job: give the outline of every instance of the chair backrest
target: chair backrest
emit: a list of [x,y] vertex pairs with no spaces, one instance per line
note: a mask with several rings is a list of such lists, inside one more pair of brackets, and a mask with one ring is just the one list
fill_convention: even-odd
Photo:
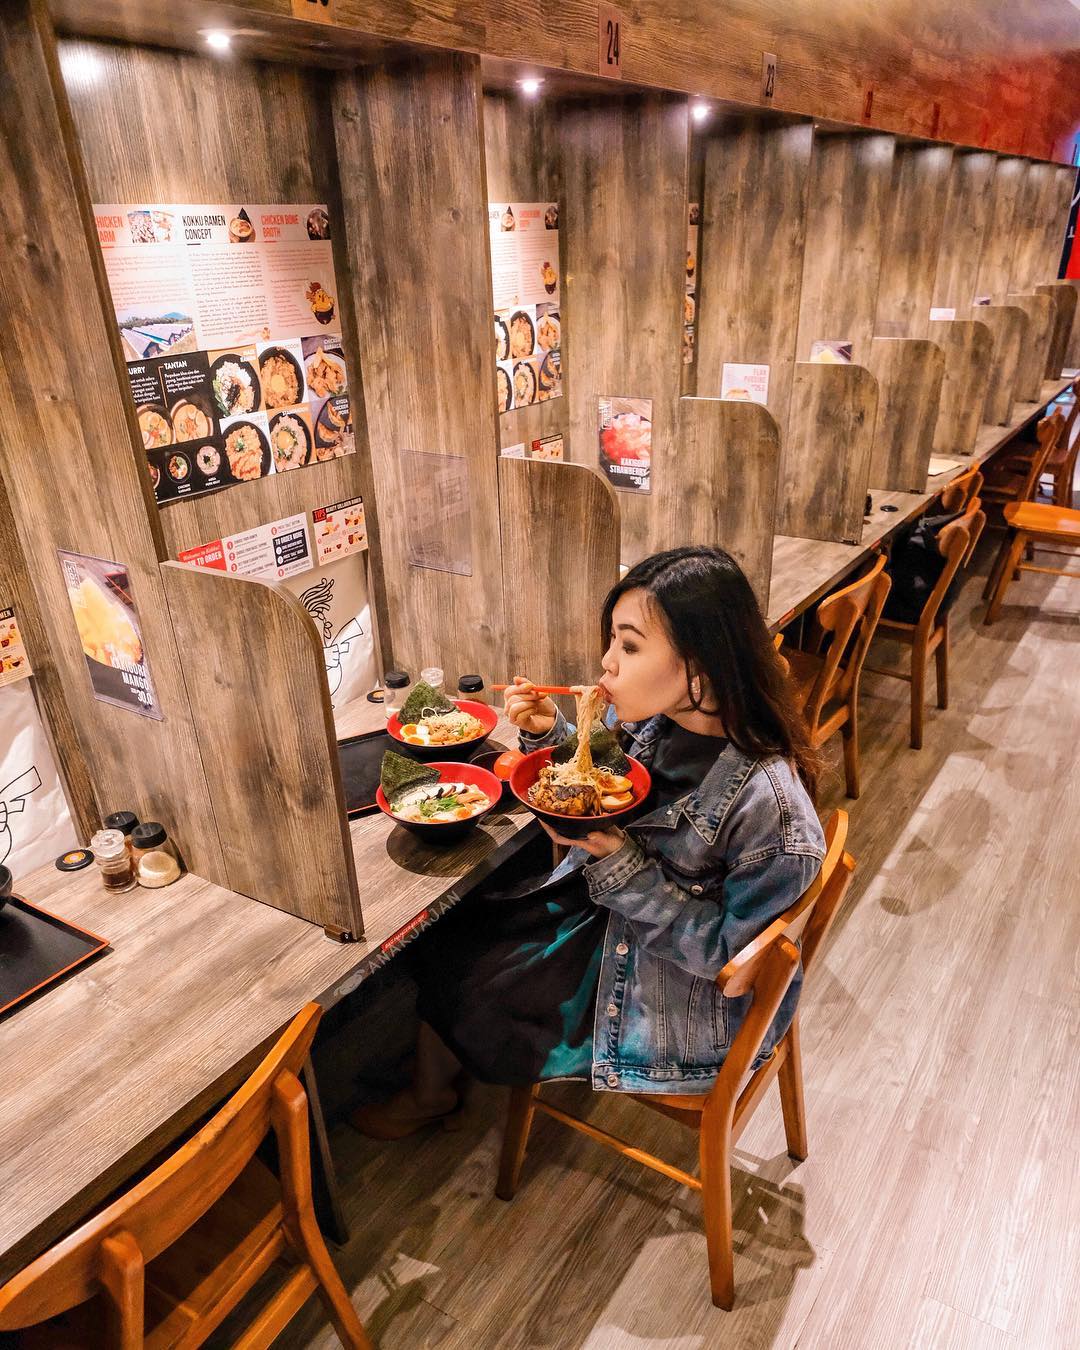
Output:
[[847,890],[856,862],[845,850],[848,828],[848,815],[838,809],[825,826],[826,854],[817,877],[795,904],[776,919],[726,964],[717,977],[717,984],[727,998],[753,993],[753,1002],[725,1058],[714,1092],[732,1107],[736,1089],[754,1062],[801,957],[795,943],[801,938],[804,973],[810,972]]
[[322,1010],[314,1002],[300,1011],[253,1074],[197,1134],[148,1176],[37,1259],[0,1288],[0,1330],[14,1330],[33,1325],[75,1307],[100,1292],[101,1245],[114,1234],[123,1233],[134,1239],[144,1264],[162,1253],[216,1203],[250,1161],[271,1126],[271,1107],[274,1084],[283,1073],[298,1075],[308,1054]]
[[821,668],[806,705],[805,716],[812,730],[816,730],[825,701],[845,699],[856,690],[861,669],[892,581],[884,570],[886,558],[880,554],[860,579],[834,592],[820,604],[816,618],[821,630],[833,636],[824,655]]
[[1071,483],[1080,449],[1080,429],[1074,434],[1080,412],[1080,375],[1071,384],[1073,401],[1065,416],[1065,420],[1058,446],[1059,456],[1064,460],[1066,480]]
[[1065,417],[1059,408],[1052,413],[1040,420],[1036,429],[1037,447],[1030,461],[1025,481],[1018,500],[1023,501],[1034,501],[1039,481],[1049,458],[1061,441],[1065,428]]
[[955,513],[964,511],[973,497],[977,496],[985,478],[976,465],[958,477],[943,490],[940,496],[941,509],[946,513]]

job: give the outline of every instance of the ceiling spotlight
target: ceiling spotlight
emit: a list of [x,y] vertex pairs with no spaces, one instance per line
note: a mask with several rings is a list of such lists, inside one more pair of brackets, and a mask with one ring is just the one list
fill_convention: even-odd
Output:
[[708,104],[699,100],[694,102],[691,106],[691,113],[694,120],[699,123],[704,121],[709,117],[711,110]]
[[231,35],[226,32],[218,30],[210,30],[204,33],[205,42],[215,51],[225,51],[229,49],[231,45]]
[[538,93],[543,82],[541,78],[532,77],[519,80],[520,87],[523,93],[529,97],[535,97]]

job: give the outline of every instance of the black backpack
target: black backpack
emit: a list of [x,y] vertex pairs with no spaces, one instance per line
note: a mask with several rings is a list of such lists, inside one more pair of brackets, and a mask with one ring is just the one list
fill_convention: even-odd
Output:
[[[924,515],[896,539],[887,568],[893,583],[883,607],[883,618],[916,625],[928,599],[948,563],[938,550],[938,539],[944,527],[961,517],[962,511],[934,516]],[[958,571],[943,597],[938,613],[939,617],[947,613],[959,590],[962,574]]]

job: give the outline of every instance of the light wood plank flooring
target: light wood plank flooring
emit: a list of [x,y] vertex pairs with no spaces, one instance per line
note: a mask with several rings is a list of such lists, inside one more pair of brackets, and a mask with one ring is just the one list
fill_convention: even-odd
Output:
[[[1026,575],[1011,590],[1001,623],[983,628],[979,576],[968,581],[954,617],[953,707],[929,713],[924,751],[907,749],[907,686],[867,675],[863,695],[864,796],[850,808],[857,880],[802,1007],[811,1157],[797,1167],[786,1157],[777,1102],[765,1103],[741,1143],[736,1186],[737,1306],[729,1315],[713,1309],[707,1297],[705,1246],[696,1198],[541,1117],[535,1129],[522,1188],[509,1206],[492,1197],[502,1097],[478,1090],[465,1128],[380,1147],[339,1126],[332,1137],[355,1235],[336,1259],[379,1346],[487,1350],[699,1350],[704,1347],[945,1348],[949,1350],[1062,1350],[1080,1343],[1080,1080],[1080,884],[1076,843],[1080,804],[1080,583]],[[692,1166],[690,1135],[606,1094],[592,1102],[593,1116]],[[321,1349],[337,1343],[314,1302],[277,1344]],[[562,1094],[588,1104],[587,1091],[567,1085]],[[838,776],[824,806],[842,802]]]

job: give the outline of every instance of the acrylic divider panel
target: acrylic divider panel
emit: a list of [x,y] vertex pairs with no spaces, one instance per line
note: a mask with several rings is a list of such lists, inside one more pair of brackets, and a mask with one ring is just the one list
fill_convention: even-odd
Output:
[[473,575],[471,544],[472,530],[468,462],[465,457],[424,451],[400,450],[399,455],[401,500],[406,504],[405,521],[408,566],[462,575]]
[[203,206],[110,204],[93,208],[154,493],[161,504],[352,453],[355,447],[348,393],[348,375],[340,336],[329,218],[325,205],[217,205]]
[[602,397],[599,402],[598,458],[601,471],[615,489],[626,492],[649,493],[651,489],[652,417],[653,400],[648,398]]
[[489,203],[488,210],[496,359],[496,399],[500,414],[562,396],[561,351],[562,330],[559,266],[559,206],[552,202],[529,203]]
[[10,684],[33,674],[19,628],[14,607],[0,608],[0,687]]
[[139,618],[126,567],[120,563],[58,550],[58,557],[95,698],[156,720],[161,718],[144,649]]

